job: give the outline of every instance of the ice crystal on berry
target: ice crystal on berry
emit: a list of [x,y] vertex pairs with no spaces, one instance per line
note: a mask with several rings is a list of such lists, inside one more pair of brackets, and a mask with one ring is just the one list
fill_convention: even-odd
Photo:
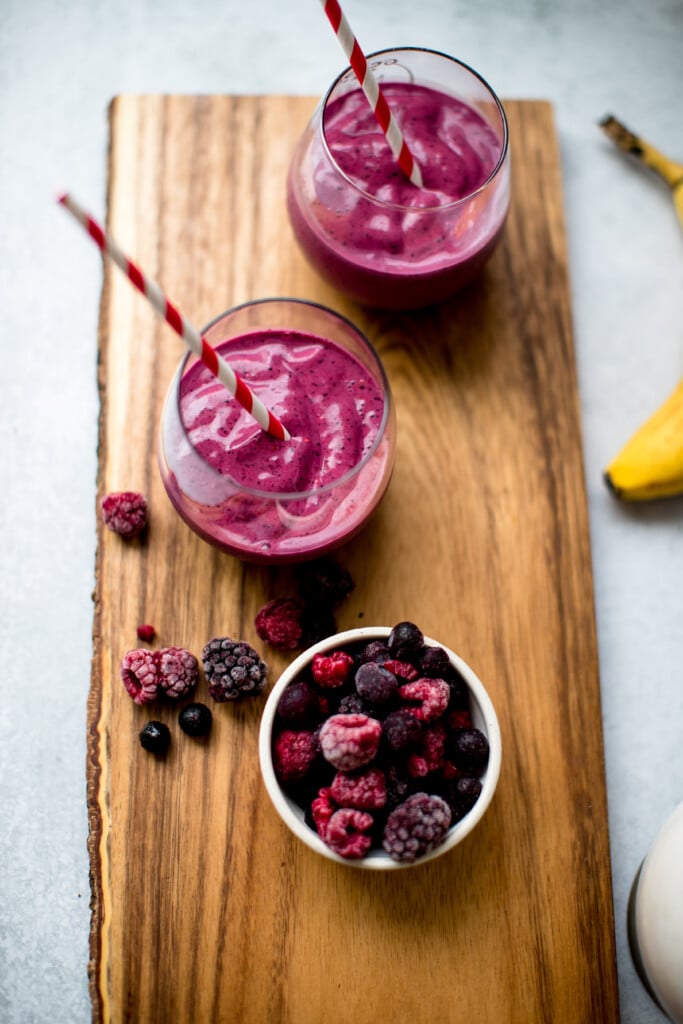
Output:
[[147,525],[147,503],[145,497],[140,493],[129,491],[113,492],[103,497],[101,501],[101,510],[104,523],[111,530],[127,540],[139,535],[144,531]]

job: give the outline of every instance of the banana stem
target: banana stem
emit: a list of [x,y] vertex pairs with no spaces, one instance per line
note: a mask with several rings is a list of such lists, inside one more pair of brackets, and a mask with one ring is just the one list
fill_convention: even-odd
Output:
[[631,155],[660,175],[672,189],[683,184],[683,164],[673,161],[639,136],[627,128],[612,115],[607,115],[599,124],[607,136],[623,151]]

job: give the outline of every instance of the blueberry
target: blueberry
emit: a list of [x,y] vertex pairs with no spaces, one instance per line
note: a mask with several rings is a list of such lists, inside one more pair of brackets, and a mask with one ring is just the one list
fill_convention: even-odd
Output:
[[182,730],[188,735],[196,737],[207,735],[211,729],[212,721],[212,714],[209,708],[205,705],[201,703],[191,703],[184,708],[180,713],[179,718],[179,724]]
[[487,738],[479,729],[471,729],[457,730],[454,734],[451,741],[451,750],[454,762],[459,769],[467,774],[478,775],[482,773],[487,765],[489,753],[489,746]]
[[168,728],[164,723],[157,721],[149,721],[139,733],[139,739],[143,748],[150,752],[162,755],[166,753],[169,747],[171,739],[171,735]]
[[422,647],[424,638],[422,632],[417,625],[408,621],[402,621],[394,626],[388,638],[388,645],[392,654],[399,658],[406,655],[417,652]]

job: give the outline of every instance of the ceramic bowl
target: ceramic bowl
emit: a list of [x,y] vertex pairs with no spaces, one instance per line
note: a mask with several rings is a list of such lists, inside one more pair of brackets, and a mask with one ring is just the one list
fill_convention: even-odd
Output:
[[444,644],[425,636],[425,645],[442,647],[447,653],[452,665],[468,686],[473,726],[486,735],[489,745],[489,758],[485,772],[480,777],[482,789],[477,801],[465,816],[451,826],[441,844],[411,863],[397,862],[381,849],[373,849],[363,858],[344,858],[333,851],[305,821],[304,811],[280,785],[274,769],[272,746],[278,704],[285,689],[307,669],[315,655],[357,644],[388,638],[392,628],[379,626],[352,629],[327,638],[304,651],[285,670],[273,687],[263,711],[259,736],[259,754],[262,777],[267,791],[276,811],[289,829],[311,850],[330,860],[363,870],[396,870],[420,865],[446,854],[466,838],[479,823],[489,807],[497,785],[501,763],[501,736],[496,712],[486,689],[470,666]]

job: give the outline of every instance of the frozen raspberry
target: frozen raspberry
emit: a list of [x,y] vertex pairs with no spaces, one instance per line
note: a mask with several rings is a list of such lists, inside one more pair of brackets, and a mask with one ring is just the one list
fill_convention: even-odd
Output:
[[420,671],[423,676],[434,677],[442,677],[448,674],[451,667],[450,659],[447,653],[443,648],[436,646],[425,647],[420,659]]
[[273,762],[276,775],[282,781],[288,782],[302,779],[308,772],[316,758],[318,751],[317,741],[314,733],[308,730],[292,730],[286,729],[279,733],[275,739],[273,746]]
[[329,821],[337,809],[337,806],[332,799],[330,787],[322,787],[318,792],[317,797],[311,802],[311,817],[319,835],[325,840]]
[[104,523],[111,530],[127,540],[141,534],[147,526],[147,502],[143,495],[132,491],[112,492],[101,499],[101,509]]
[[422,678],[413,682],[407,683],[399,688],[399,695],[406,704],[410,705],[409,710],[421,721],[428,723],[434,721],[442,715],[447,708],[451,692],[448,683],[441,679],[434,679]]
[[386,643],[381,640],[375,640],[368,643],[362,650],[359,657],[360,663],[375,662],[378,664],[384,664],[390,657],[390,652]]
[[296,572],[297,586],[301,597],[306,604],[312,606],[322,606],[329,609],[333,609],[352,592],[355,586],[354,582],[349,572],[332,559],[321,559],[298,566]]
[[255,620],[255,626],[258,636],[275,648],[283,650],[295,650],[301,643],[303,629],[302,626],[303,606],[301,602],[294,598],[277,598],[269,602],[259,610]]
[[462,819],[475,804],[482,791],[482,785],[479,779],[467,776],[463,776],[449,782],[443,790],[443,796],[451,809],[453,823]]
[[400,709],[390,713],[383,722],[383,736],[390,749],[397,754],[404,753],[417,746],[421,739],[423,730],[420,722],[413,713],[405,709]]
[[332,815],[326,827],[325,842],[333,851],[343,857],[351,859],[358,859],[363,857],[371,847],[372,837],[368,833],[375,821],[370,814],[364,811],[348,808],[341,808]]
[[204,647],[201,654],[203,668],[206,675],[210,695],[217,702],[231,701],[240,698],[259,694],[266,685],[267,669],[256,651],[247,642],[235,641],[228,637],[217,637],[209,641]]
[[486,737],[479,729],[469,729],[459,730],[453,733],[450,743],[450,751],[452,758],[456,765],[462,772],[472,775],[480,775],[486,767],[489,754],[489,745]]
[[445,727],[442,722],[438,722],[424,731],[420,745],[416,751],[409,756],[406,767],[409,775],[413,777],[423,777],[433,772],[437,772],[446,766],[446,747],[447,735]]
[[395,860],[401,863],[411,863],[436,847],[443,841],[451,822],[451,811],[448,804],[441,797],[420,792],[409,797],[391,812],[386,823],[382,843],[384,850]]
[[394,659],[388,659],[383,662],[383,668],[389,671],[398,678],[406,682],[414,681],[419,678],[420,674],[416,668],[412,664]]
[[412,622],[404,621],[395,625],[391,631],[387,642],[393,658],[402,659],[414,655],[422,648],[424,639],[422,631]]
[[323,688],[336,688],[342,686],[348,679],[354,664],[354,657],[343,651],[335,651],[330,654],[317,654],[313,657],[311,669],[314,681]]
[[448,713],[447,720],[448,727],[452,730],[466,730],[472,728],[472,720],[471,715],[468,709],[456,709]]
[[179,724],[182,730],[188,735],[195,737],[205,736],[210,732],[212,725],[212,714],[210,709],[203,703],[190,703],[180,712],[179,719]]
[[125,689],[137,704],[146,704],[156,699],[159,683],[159,669],[157,653],[146,649],[136,649],[128,652],[124,655],[120,665],[120,673]]
[[169,647],[161,650],[157,653],[159,670],[159,686],[168,698],[177,699],[183,697],[195,686],[199,679],[198,664],[197,660],[193,654],[185,649],[177,647]]
[[398,693],[398,685],[395,676],[385,668],[373,662],[368,662],[360,666],[355,675],[355,683],[356,689],[361,698],[374,707],[383,707],[391,703]]
[[306,648],[337,633],[337,625],[335,617],[332,611],[322,606],[305,606],[302,617],[302,629],[301,646]]
[[150,643],[154,640],[156,633],[154,626],[147,624],[142,624],[137,627],[137,636],[141,641]]
[[384,773],[380,768],[372,767],[355,773],[337,772],[332,781],[330,789],[332,798],[341,807],[349,807],[365,810],[380,809],[386,804],[387,796],[386,778]]
[[150,752],[161,755],[165,754],[170,746],[171,736],[169,729],[164,723],[157,721],[149,721],[139,733],[139,741],[143,748]]
[[319,733],[320,748],[326,760],[340,771],[352,771],[365,765],[372,761],[377,753],[382,730],[381,723],[365,715],[359,714],[333,715],[324,722]]
[[277,713],[280,718],[290,724],[305,725],[317,717],[319,710],[319,703],[317,695],[310,685],[304,681],[298,681],[289,685],[282,694],[277,705]]

